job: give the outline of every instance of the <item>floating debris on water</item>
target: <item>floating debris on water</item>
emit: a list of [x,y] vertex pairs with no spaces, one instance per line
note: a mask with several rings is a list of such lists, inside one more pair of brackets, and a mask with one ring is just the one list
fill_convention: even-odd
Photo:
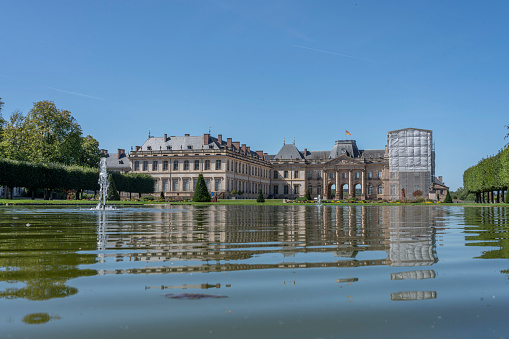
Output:
[[179,294],[165,294],[164,296],[171,299],[193,300],[196,299],[206,299],[227,298],[227,296],[216,295],[202,294],[196,293],[198,294],[188,293],[183,293]]

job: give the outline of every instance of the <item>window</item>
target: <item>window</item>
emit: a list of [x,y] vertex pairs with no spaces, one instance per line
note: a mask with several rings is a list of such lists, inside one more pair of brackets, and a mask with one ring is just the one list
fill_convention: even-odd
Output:
[[191,144],[190,146],[189,144],[187,147],[188,150],[191,150],[192,148]]
[[320,170],[319,172],[318,170],[317,175],[317,179],[320,180],[322,175]]
[[345,179],[347,178],[347,172],[342,172],[342,178]]
[[359,179],[360,175],[360,174],[357,170],[355,173],[355,179]]
[[186,160],[184,162],[184,170],[189,170],[189,162],[190,161]]
[[378,194],[383,194],[383,190],[382,185],[379,185],[378,188]]
[[196,190],[197,180],[197,178],[193,178],[193,190]]
[[312,171],[308,171],[308,179],[310,179],[311,180],[313,176],[313,172]]
[[299,178],[299,171],[294,171],[294,178]]
[[[312,193],[313,189],[312,191],[312,187],[310,184],[307,189],[308,190],[310,195],[314,194]],[[307,192],[306,193],[307,195]]]
[[275,171],[274,171],[273,175],[274,173],[273,177],[274,179],[278,179],[278,173],[279,172]]
[[332,171],[328,173],[330,174],[329,175],[330,179],[334,179],[335,175],[336,174]]
[[216,160],[216,164],[215,166],[216,170],[221,170],[221,160]]
[[[279,194],[278,191],[278,185],[274,185],[273,188],[273,193],[274,195],[278,195]],[[277,173],[276,171],[275,173]]]
[[294,193],[295,195],[299,195],[299,186],[301,185],[294,185]]
[[199,170],[199,160],[195,160],[194,163],[194,170]]
[[148,171],[148,161],[143,161],[143,169],[141,170],[145,171]]
[[134,171],[139,171],[139,161],[135,161],[134,164]]
[[168,171],[168,166],[169,168],[168,164],[168,161],[163,161],[163,171]]
[[221,179],[215,179],[215,190],[216,192],[221,190]]
[[189,191],[189,179],[183,179],[183,191]]
[[209,149],[213,149],[214,148],[213,145],[209,145]]
[[205,170],[210,170],[210,160],[205,160]]
[[171,150],[172,148],[172,146],[167,146],[166,148],[167,150]]
[[174,171],[178,171],[178,160],[174,160],[173,163],[173,169]]
[[373,193],[373,187],[374,186],[370,185],[368,187],[368,195],[372,195]]
[[288,171],[284,171],[284,178],[288,178]]
[[322,193],[322,187],[321,186],[317,186],[317,195],[321,195]]
[[157,171],[158,169],[158,161],[153,161],[152,166],[152,171]]
[[382,179],[382,171],[378,171],[378,179]]
[[172,185],[173,191],[178,191],[178,179],[173,179],[173,181]]
[[368,172],[368,179],[372,179],[373,177],[373,171],[371,170],[369,171]]
[[[210,192],[210,181],[212,181],[208,178],[205,179],[206,186],[208,191]],[[195,190],[196,188],[196,183],[195,185]]]
[[168,186],[169,180],[164,179],[162,182],[163,182],[163,192],[167,192],[169,191]]
[[147,146],[147,150],[152,150],[152,147],[151,146]]
[[287,195],[288,195],[289,191],[289,185],[284,185],[284,194]]
[[154,180],[154,192],[157,192],[158,190],[158,181],[156,180]]

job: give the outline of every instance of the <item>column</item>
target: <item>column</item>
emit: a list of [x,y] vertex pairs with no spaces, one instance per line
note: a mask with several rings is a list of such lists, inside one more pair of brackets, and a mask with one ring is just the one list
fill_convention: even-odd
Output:
[[348,179],[349,193],[348,191],[349,198],[353,198],[355,195],[355,189],[352,188],[352,171],[350,168],[348,171]]
[[336,169],[335,174],[335,184],[336,188],[335,199],[338,200],[340,199],[340,195],[339,182],[339,173]]
[[321,199],[328,199],[326,191],[327,175],[327,171],[324,170],[322,174],[323,175],[322,180],[323,181],[322,186],[322,190],[321,195],[322,193]]
[[361,199],[364,200],[366,199],[366,187],[365,189],[366,183],[365,174],[365,170],[364,168],[361,172],[362,180],[361,195]]

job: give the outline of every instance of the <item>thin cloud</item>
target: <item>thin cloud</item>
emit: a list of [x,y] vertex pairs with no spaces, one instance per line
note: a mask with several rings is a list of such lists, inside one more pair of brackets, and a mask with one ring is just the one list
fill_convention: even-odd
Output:
[[64,93],[65,93],[78,96],[94,99],[99,100],[105,100],[105,99],[98,97],[85,94],[69,91],[56,88],[46,86],[46,88],[50,89]]
[[344,54],[328,51],[323,50],[319,49],[312,48],[298,45],[291,45],[294,47],[305,49],[318,52],[330,54],[338,56],[350,58],[363,61],[370,61],[365,59],[364,59],[354,56]]

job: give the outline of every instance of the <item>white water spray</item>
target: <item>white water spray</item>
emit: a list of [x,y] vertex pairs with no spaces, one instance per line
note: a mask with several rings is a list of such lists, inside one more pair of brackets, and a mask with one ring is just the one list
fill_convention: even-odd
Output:
[[95,209],[99,209],[104,210],[106,204],[109,184],[106,163],[106,158],[101,158],[100,165],[100,169],[99,180],[98,182],[100,186],[100,190],[98,203]]
[[321,207],[322,206],[321,197],[322,196],[318,195],[317,202],[318,203],[316,203],[318,207]]

